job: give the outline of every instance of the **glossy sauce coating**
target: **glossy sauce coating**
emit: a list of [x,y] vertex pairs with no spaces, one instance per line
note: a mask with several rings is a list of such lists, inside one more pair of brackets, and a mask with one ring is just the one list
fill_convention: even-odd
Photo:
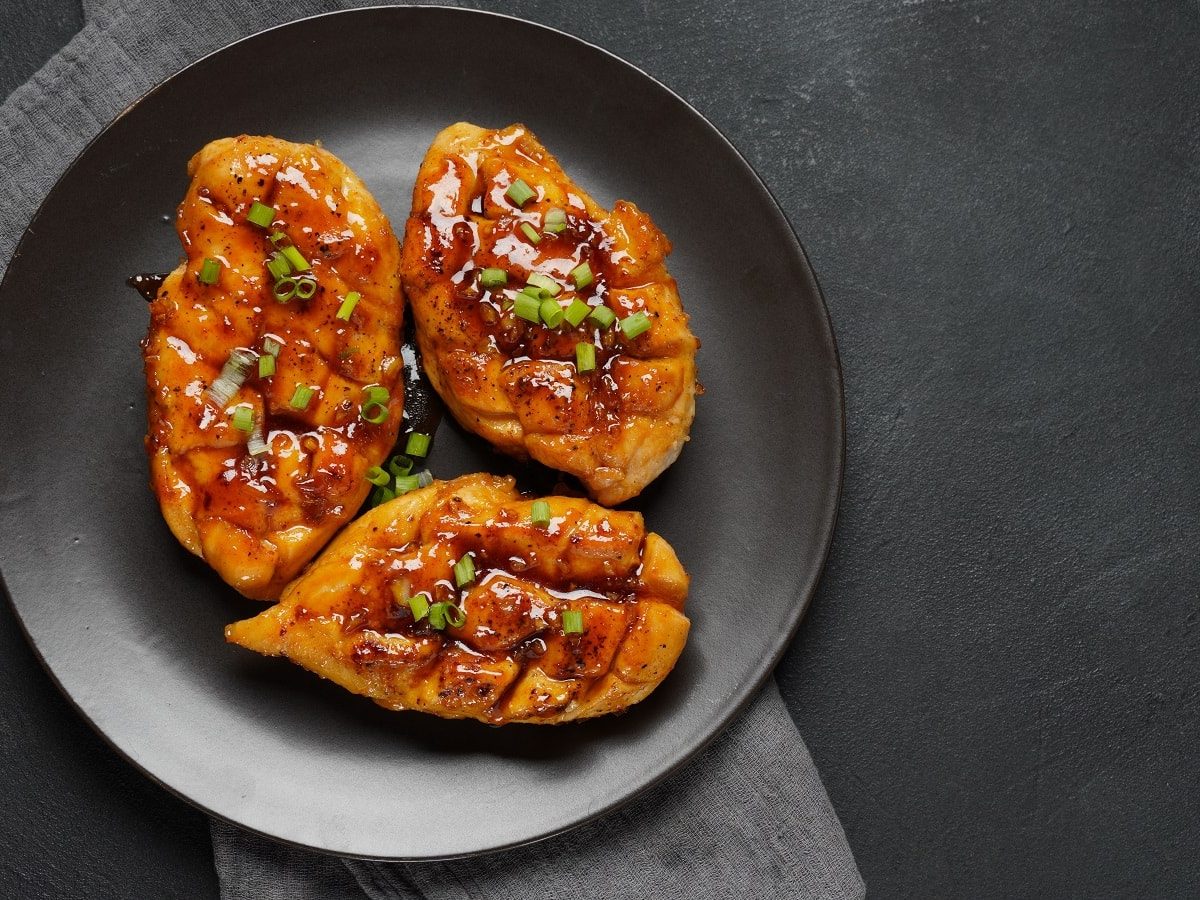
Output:
[[[646,214],[623,200],[607,213],[568,178],[552,155],[521,125],[491,131],[462,122],[439,133],[420,168],[404,241],[402,270],[429,378],[458,420],[505,452],[576,475],[594,499],[610,505],[635,496],[679,455],[694,416],[696,348],[675,284],[663,264],[671,245]],[[605,328],[590,318],[577,326],[530,322],[516,314],[513,300],[532,274],[550,278],[562,289],[554,298],[564,310],[574,300],[611,309],[619,321],[637,312],[648,315],[651,329],[637,336],[626,335],[616,323]],[[575,346],[582,341],[594,346],[595,370],[578,371]],[[485,289],[478,275],[486,268],[505,270],[507,285]],[[536,193],[520,206],[506,192],[519,178]],[[570,272],[586,261],[595,280],[578,288]],[[546,228],[549,211],[563,210],[566,228],[556,233]],[[522,226],[534,229],[536,244]]]
[[[152,303],[149,334],[143,343],[149,410],[147,442],[153,485],[170,528],[187,549],[205,558],[227,582],[249,597],[273,599],[339,527],[355,513],[370,488],[363,474],[386,457],[400,428],[403,398],[400,347],[403,314],[396,239],[387,219],[357,177],[336,157],[319,147],[264,137],[241,136],[208,143],[189,163],[190,184],[175,223],[187,259],[166,278]],[[273,294],[274,280],[264,263],[276,248],[268,237],[278,230],[308,262],[317,287],[311,299],[279,303]],[[235,349],[263,355],[268,338],[280,344],[274,373],[260,378],[257,361],[227,403],[213,397],[212,386]],[[387,421],[371,425],[360,416],[365,386],[380,385],[389,391]],[[269,452],[253,455],[248,451],[249,434],[236,426],[236,408],[248,407]],[[275,208],[274,221],[264,228],[246,220],[255,200]],[[337,318],[338,309],[351,290],[362,295],[348,321]],[[206,258],[221,263],[216,283],[204,284],[199,276]],[[298,385],[312,389],[303,409],[293,403]]]
[[[510,722],[555,723],[617,711],[645,698],[671,670],[686,641],[689,624],[682,612],[689,580],[670,547],[659,535],[646,533],[639,513],[610,511],[578,498],[548,497],[552,517],[546,526],[531,522],[532,500],[518,495],[511,478],[471,475],[413,492],[374,509],[350,525],[269,611],[226,628],[228,640],[267,655],[281,655],[389,708],[419,710],[450,718],[472,718],[498,725]],[[437,629],[401,599],[419,594],[457,606],[464,614],[460,625]],[[453,564],[471,553],[477,575],[461,589],[454,581]],[[581,614],[583,633],[564,633],[564,611]]]

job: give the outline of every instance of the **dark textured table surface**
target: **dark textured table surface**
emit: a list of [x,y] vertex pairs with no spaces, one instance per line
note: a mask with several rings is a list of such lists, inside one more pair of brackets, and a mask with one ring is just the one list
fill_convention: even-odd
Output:
[[[727,133],[772,187],[806,246],[825,289],[843,355],[848,422],[847,470],[841,516],[825,579],[779,677],[875,897],[1192,897],[1200,895],[1200,564],[1200,204],[1200,6],[1194,1],[1145,4],[963,0],[545,3],[480,3],[584,35],[639,65],[683,95]],[[124,765],[69,709],[27,648],[7,607],[0,608],[0,891],[6,897],[207,897],[217,893],[204,818]],[[0,2],[0,95],[15,88],[75,33],[83,14],[74,0]]]

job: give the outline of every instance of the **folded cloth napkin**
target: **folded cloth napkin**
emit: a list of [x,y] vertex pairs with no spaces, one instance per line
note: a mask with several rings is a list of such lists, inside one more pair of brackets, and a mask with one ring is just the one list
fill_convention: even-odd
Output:
[[[384,864],[338,859],[285,847],[216,821],[211,829],[223,897],[259,900],[339,900],[345,898],[458,900],[542,897],[551,900],[634,898],[701,900],[708,898],[860,898],[866,893],[844,834],[804,745],[772,681],[731,728],[679,773],[616,812],[569,833],[532,846],[450,863]],[[208,52],[260,29],[302,16],[359,4],[290,0],[286,3],[209,0],[177,6],[160,0],[85,0],[86,27],[0,109],[0,272],[38,204],[75,155],[123,108],[164,78]]]

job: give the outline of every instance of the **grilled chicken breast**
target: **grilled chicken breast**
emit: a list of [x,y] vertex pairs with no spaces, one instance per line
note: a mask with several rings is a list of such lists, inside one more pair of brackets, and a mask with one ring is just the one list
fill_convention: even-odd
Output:
[[272,600],[358,508],[370,487],[363,473],[383,460],[397,437],[402,411],[400,340],[403,310],[398,274],[398,243],[386,217],[359,179],[335,156],[319,147],[264,137],[241,136],[208,143],[189,163],[190,184],[175,221],[186,259],[167,277],[152,304],[149,332],[143,343],[150,423],[146,440],[152,484],[170,529],[187,549],[208,561],[227,582],[249,597]]
[[619,711],[645,698],[672,669],[686,641],[690,623],[682,611],[689,580],[670,546],[659,535],[646,533],[639,513],[607,510],[581,499],[554,496],[536,502],[518,495],[510,478],[473,475],[419,489],[375,508],[347,527],[304,575],[288,586],[277,606],[226,628],[227,640],[264,654],[286,656],[296,663],[386,707],[491,723],[557,723]]
[[507,453],[576,475],[593,498],[609,506],[635,496],[677,458],[694,418],[697,340],[690,332],[674,281],[663,265],[671,244],[643,211],[622,200],[608,213],[568,178],[552,155],[521,124],[494,131],[459,122],[438,134],[419,171],[403,246],[402,271],[427,375],[459,422]]

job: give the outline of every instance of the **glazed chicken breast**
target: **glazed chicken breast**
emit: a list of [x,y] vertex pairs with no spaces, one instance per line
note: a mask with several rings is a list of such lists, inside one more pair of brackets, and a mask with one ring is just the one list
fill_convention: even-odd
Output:
[[216,139],[189,161],[190,184],[175,221],[186,259],[166,278],[151,305],[149,332],[143,343],[149,419],[146,441],[153,487],[171,531],[188,550],[202,557],[231,585],[248,597],[273,600],[360,505],[371,487],[363,473],[383,460],[397,438],[402,412],[400,337],[403,311],[398,274],[399,245],[386,217],[359,179],[332,154],[322,148],[263,136]]
[[472,718],[489,723],[557,723],[619,711],[645,698],[670,673],[686,642],[690,622],[682,612],[689,579],[669,545],[658,534],[646,533],[640,513],[608,510],[581,499],[554,496],[535,501],[518,495],[511,478],[474,474],[420,489],[377,507],[349,525],[270,610],[226,628],[227,640],[266,655],[279,655],[394,710],[416,710],[450,718]]
[[458,421],[506,453],[576,475],[594,499],[610,506],[637,495],[678,457],[695,415],[697,339],[690,332],[674,281],[663,264],[671,245],[646,214],[624,200],[606,212],[568,178],[552,155],[521,124],[495,131],[460,122],[439,133],[420,168],[402,250],[402,272],[426,373]]

